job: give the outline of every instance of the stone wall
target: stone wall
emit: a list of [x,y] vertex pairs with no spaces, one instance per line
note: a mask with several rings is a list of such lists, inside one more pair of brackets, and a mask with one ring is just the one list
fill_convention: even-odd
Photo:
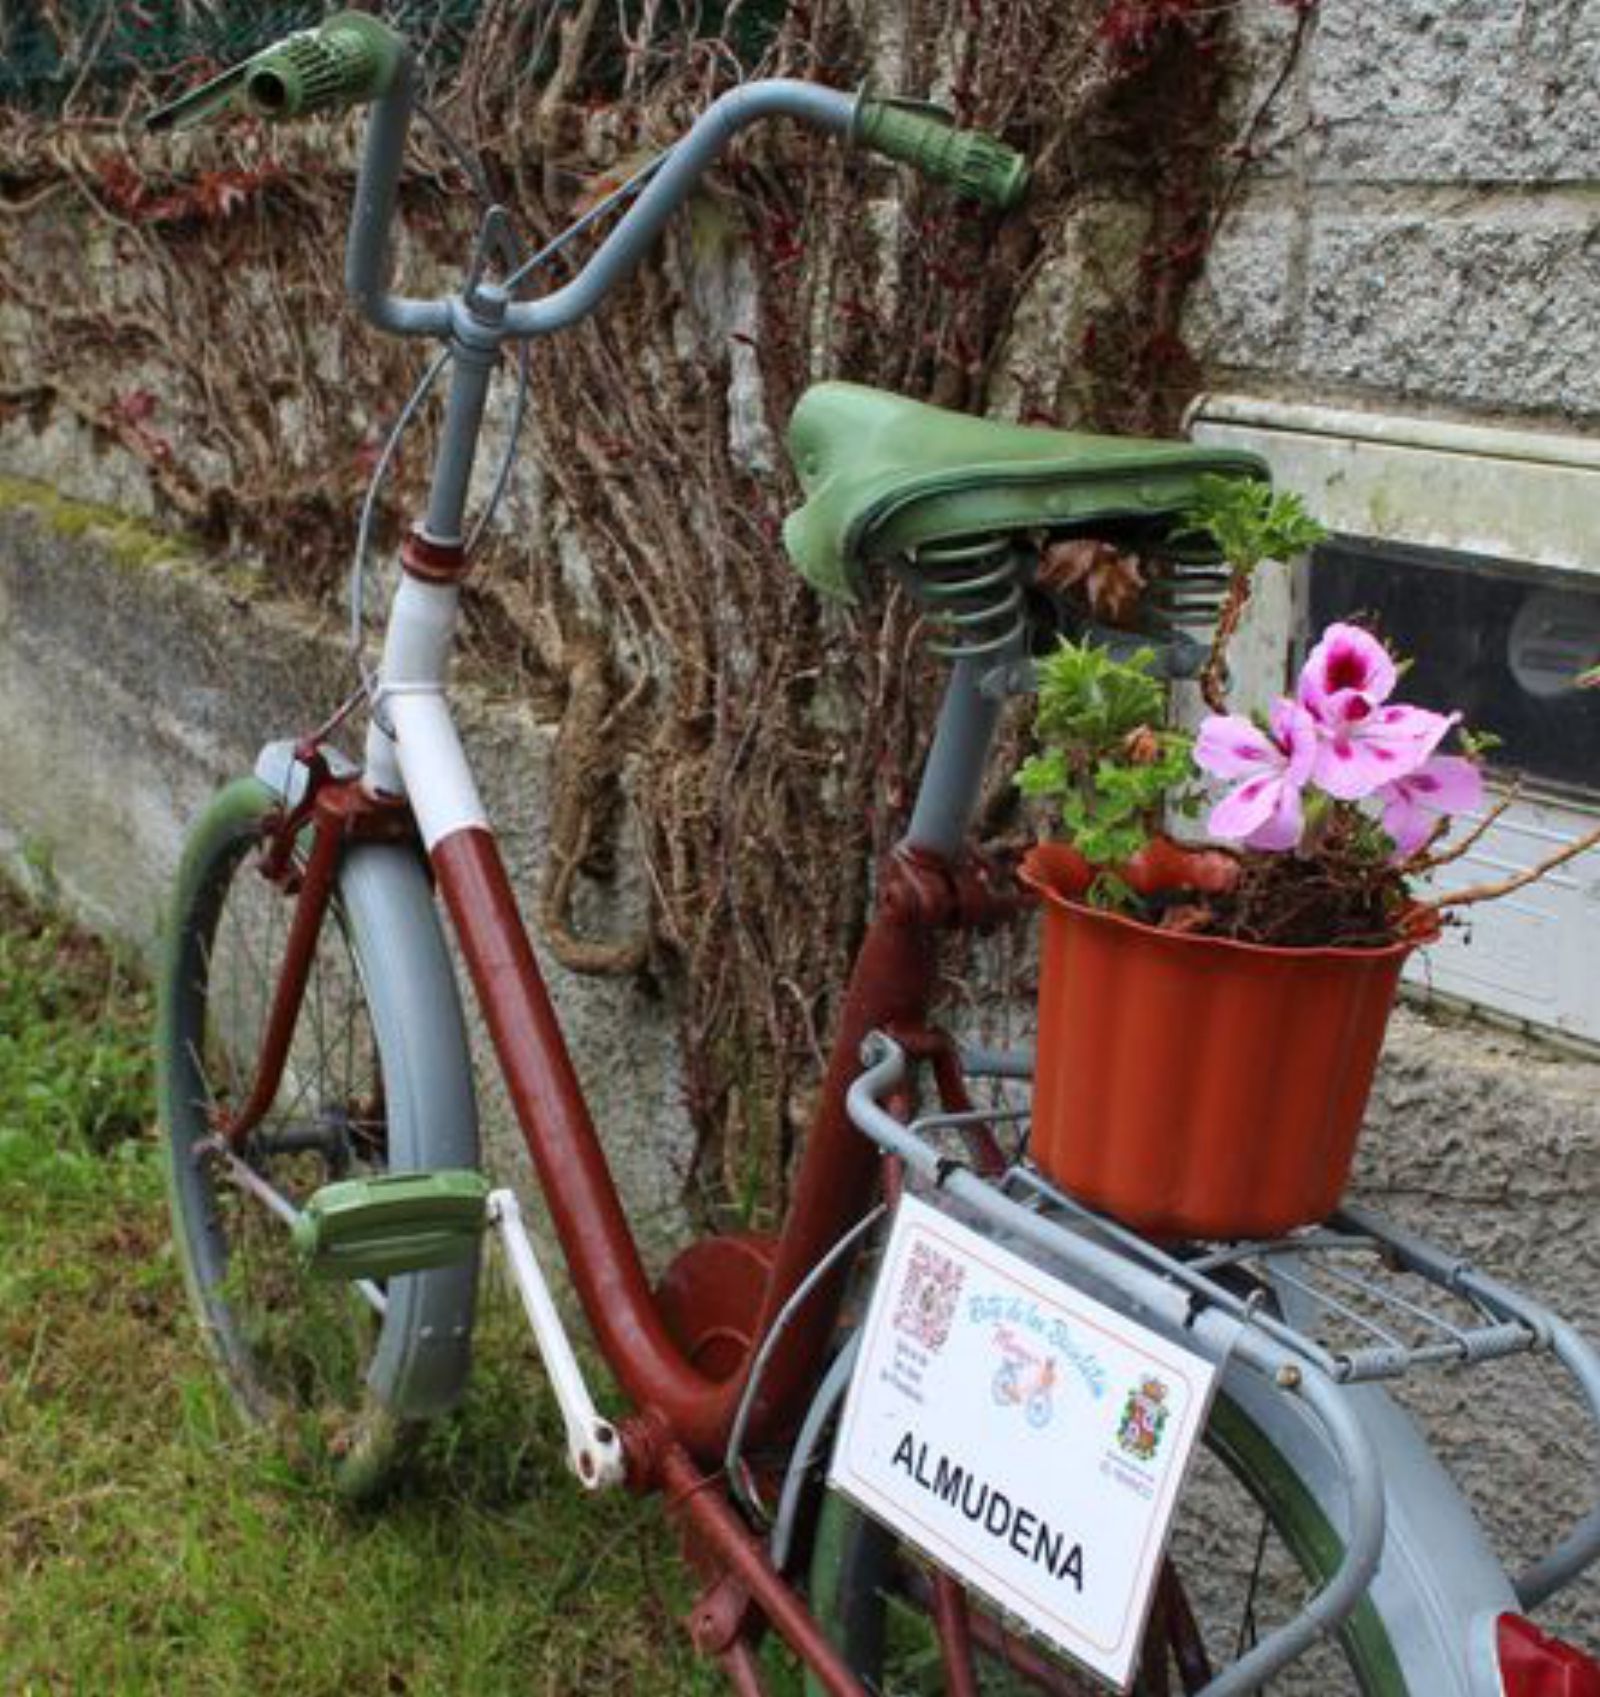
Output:
[[[1580,430],[1600,416],[1600,107],[1594,99],[1594,71],[1600,59],[1600,5],[1593,0],[1384,0],[1324,0],[1310,19],[1289,89],[1264,137],[1245,192],[1223,227],[1189,314],[1188,331],[1213,387],[1506,419],[1525,418]],[[1243,10],[1253,78],[1242,105],[1258,102],[1281,71],[1295,25],[1290,7],[1251,0]]]
[[[145,952],[158,946],[171,882],[188,824],[220,785],[250,768],[263,742],[309,730],[350,687],[351,670],[339,627],[263,595],[248,569],[198,555],[114,511],[65,500],[46,487],[0,477],[0,861],[22,870],[45,863],[69,906],[95,926]],[[646,1248],[655,1261],[683,1234],[682,1191],[691,1145],[683,1107],[675,1008],[646,977],[604,978],[571,974],[546,955],[542,962],[599,1127]],[[457,714],[526,911],[530,911],[549,847],[551,755],[557,731],[526,704],[469,682],[453,691]],[[480,1030],[476,1034],[489,1159],[501,1175],[528,1176],[528,1165]],[[618,879],[605,887],[585,879],[576,911],[603,936],[638,923],[645,892],[628,856]]]
[[[1308,19],[1288,87],[1189,305],[1186,328],[1212,391],[1583,433],[1600,421],[1600,105],[1592,96],[1600,43],[1597,0],[1383,0],[1325,0]],[[1600,1275],[1600,1065],[1476,1020],[1430,1010],[1423,999],[1395,1018],[1365,1134],[1356,1187],[1360,1198],[1586,1322]],[[1554,1377],[1520,1364],[1436,1378],[1412,1399],[1508,1553],[1526,1558],[1594,1493],[1596,1445]],[[1240,15],[1252,79],[1240,95],[1239,130],[1286,66],[1297,20],[1291,7],[1249,0]],[[1600,1643],[1600,1587],[1591,1575],[1548,1614],[1580,1642]],[[1585,526],[1600,545],[1600,515]]]

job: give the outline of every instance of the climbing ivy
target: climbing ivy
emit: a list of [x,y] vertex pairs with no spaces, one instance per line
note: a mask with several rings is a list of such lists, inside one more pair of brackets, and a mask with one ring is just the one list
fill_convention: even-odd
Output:
[[[607,312],[540,349],[532,382],[539,497],[483,549],[466,598],[475,656],[559,723],[553,846],[536,910],[547,942],[577,971],[624,971],[674,987],[682,1012],[687,1105],[700,1140],[692,1187],[707,1210],[769,1223],[779,1205],[849,956],[865,920],[873,862],[900,831],[938,680],[908,607],[891,594],[847,611],[823,610],[781,563],[781,522],[799,496],[776,443],[806,383],[836,374],[974,412],[1004,403],[1035,421],[1150,433],[1172,429],[1199,379],[1182,334],[1183,305],[1260,122],[1229,108],[1232,9],[1188,0],[906,0],[887,8],[840,0],[462,4],[423,9],[430,85],[475,174],[513,211],[529,243],[545,241],[736,80],[779,73],[934,97],[1027,153],[1035,165],[1030,201],[1002,218],[791,127],[750,134],[728,157],[699,205]],[[276,591],[318,603],[340,595],[354,510],[397,404],[416,374],[411,350],[355,327],[343,308],[339,258],[354,153],[347,126],[268,133],[246,126],[161,144],[124,121],[188,71],[119,65],[114,77],[52,81],[51,119],[0,109],[0,185],[15,236],[0,253],[0,287],[27,336],[0,391],[0,424],[73,420],[145,474],[166,517],[210,547],[255,551]],[[425,287],[457,265],[476,215],[459,158],[423,128],[405,193],[404,263]],[[224,21],[222,2],[48,8],[59,64],[84,67],[97,18],[119,42],[140,18]],[[625,855],[643,856],[651,898],[648,934],[618,939],[579,934],[577,894],[615,879]],[[431,425],[425,420],[379,511],[390,542],[417,505]],[[1065,340],[1041,305],[1087,243],[1072,290],[1093,302]],[[736,323],[707,302],[706,276],[750,308]],[[46,9],[25,5],[6,27],[38,30]]]

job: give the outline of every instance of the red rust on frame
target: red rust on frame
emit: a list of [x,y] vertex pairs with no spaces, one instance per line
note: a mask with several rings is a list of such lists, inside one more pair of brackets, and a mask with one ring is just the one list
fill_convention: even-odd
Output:
[[737,1372],[760,1341],[756,1327],[770,1274],[776,1240],[768,1234],[740,1233],[705,1236],[678,1253],[656,1286],[656,1299],[668,1329],[696,1370],[720,1381]]
[[935,1569],[932,1580],[934,1617],[946,1675],[948,1697],[980,1697],[972,1659],[972,1637],[966,1593],[958,1582],[942,1569]]
[[[661,1450],[661,1483],[666,1490],[668,1512],[685,1521],[703,1550],[723,1572],[740,1583],[764,1616],[815,1673],[830,1697],[866,1697],[866,1690],[849,1669],[803,1601],[783,1579],[761,1545],[710,1480],[701,1474],[681,1446],[669,1443]],[[721,1622],[691,1620],[691,1632],[714,1633]]]
[[324,828],[315,836],[308,864],[300,878],[294,911],[285,944],[283,962],[275,989],[256,1076],[247,1102],[218,1129],[236,1153],[273,1103],[281,1079],[337,871],[342,833]]
[[637,1406],[661,1408],[671,1426],[699,1448],[716,1446],[715,1385],[687,1365],[652,1302],[644,1271],[492,834],[482,828],[466,828],[441,839],[431,853],[438,881],[466,957],[514,1107],[583,1305],[607,1358]]

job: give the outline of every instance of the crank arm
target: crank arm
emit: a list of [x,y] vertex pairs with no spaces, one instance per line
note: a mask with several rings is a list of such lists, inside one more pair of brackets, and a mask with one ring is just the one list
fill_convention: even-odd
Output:
[[625,1483],[626,1472],[623,1450],[616,1429],[600,1415],[593,1402],[579,1364],[524,1225],[518,1200],[510,1189],[494,1190],[487,1199],[487,1220],[498,1235],[565,1424],[569,1464],[582,1485],[592,1491]]

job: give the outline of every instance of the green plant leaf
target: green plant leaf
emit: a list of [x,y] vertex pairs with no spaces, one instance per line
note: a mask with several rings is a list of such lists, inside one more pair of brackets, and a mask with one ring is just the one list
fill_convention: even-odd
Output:
[[1101,648],[1065,642],[1039,665],[1039,700],[1033,729],[1040,748],[1018,769],[1017,787],[1032,799],[1055,804],[1060,828],[1091,864],[1112,866],[1133,856],[1158,825],[1164,807],[1190,780],[1190,737],[1164,728],[1165,692],[1162,682],[1151,674],[1154,653],[1144,649],[1120,661]]
[[1089,906],[1103,911],[1127,913],[1137,913],[1143,905],[1134,890],[1122,877],[1112,872],[1101,872],[1095,877],[1084,896]]
[[1266,482],[1210,475],[1200,478],[1195,499],[1180,517],[1177,535],[1209,535],[1228,564],[1248,573],[1265,559],[1285,560],[1311,547],[1328,535],[1325,527],[1308,513],[1301,498],[1293,492],[1275,490]]

